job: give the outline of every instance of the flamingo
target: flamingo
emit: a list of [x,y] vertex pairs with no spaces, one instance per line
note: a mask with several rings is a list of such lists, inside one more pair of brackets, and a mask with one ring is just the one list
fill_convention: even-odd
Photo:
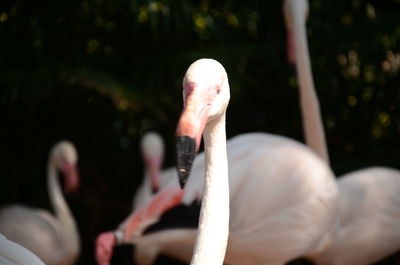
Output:
[[[160,244],[148,244],[147,241],[154,242],[154,236],[172,239],[174,235],[166,234],[162,231],[156,230],[151,232],[151,236],[149,238],[145,236],[135,242],[134,257],[136,264],[143,265],[153,264],[156,258],[160,252],[179,259],[189,261],[192,254],[193,245],[189,247],[185,246],[180,247],[175,244],[169,244],[168,247],[161,247]],[[143,138],[141,142],[141,147],[144,161],[150,161],[150,163],[145,163],[148,172],[150,172],[149,165],[153,160],[157,162],[156,168],[161,168],[157,165],[162,164],[164,146],[163,139],[157,133],[149,132]],[[178,186],[178,176],[175,167],[171,167],[164,170],[160,173],[153,173],[154,175],[159,176],[158,181],[159,185],[152,189],[157,191],[172,186]],[[156,192],[152,193],[150,187],[151,179],[147,173],[143,182],[143,183],[139,188],[135,195],[135,207],[132,209],[138,209],[151,199]],[[199,197],[195,201],[191,206],[182,208],[175,208],[172,214],[176,216],[174,219],[176,226],[179,226],[175,220],[182,215],[192,214],[193,210],[197,212]],[[184,232],[191,233],[193,242],[196,235],[196,230],[184,229],[178,233]],[[120,225],[119,230],[123,230],[123,225]],[[194,219],[197,215],[195,213],[193,217]],[[156,159],[148,159],[152,157]]]
[[[197,235],[191,265],[223,265],[227,245],[229,230],[229,190],[228,167],[225,125],[226,110],[230,99],[230,94],[227,75],[222,65],[214,60],[206,59],[196,61],[189,66],[183,81],[183,91],[184,107],[177,126],[176,133],[177,168],[181,188],[184,187],[191,172],[192,163],[199,148],[202,135],[204,139],[205,161],[204,195],[202,201]],[[178,194],[182,193],[178,189]]]
[[[158,133],[154,132],[148,132],[142,137],[140,145],[142,156],[145,166],[145,174],[144,179],[134,196],[133,210],[137,209],[146,204],[158,190],[162,189],[171,185],[178,185],[176,168],[172,167],[161,172],[161,168],[164,156],[164,141]],[[135,254],[134,258],[136,264],[144,265],[147,264],[152,264],[156,258],[159,252],[159,248],[156,246],[137,244],[134,250]]]
[[40,259],[29,250],[14,242],[9,240],[0,233],[0,264],[5,265],[45,265]]
[[[248,133],[231,138],[227,143],[230,204],[230,213],[229,236],[225,259],[225,264],[257,264],[272,265],[283,264],[295,258],[313,253],[329,244],[331,236],[337,224],[337,187],[332,171],[316,154],[300,143],[285,137],[262,133]],[[125,243],[144,242],[149,245],[155,244],[163,248],[165,252],[187,261],[191,258],[191,247],[197,237],[195,229],[170,229],[156,233],[141,235],[148,220],[156,219],[176,204],[189,204],[198,196],[203,196],[204,185],[211,184],[204,177],[204,169],[209,159],[203,152],[194,159],[190,176],[183,192],[175,187],[162,190],[156,194],[150,202],[129,217],[121,233],[121,241]],[[182,127],[191,132],[190,137],[178,139],[186,142],[187,150],[183,153],[189,157],[199,145],[200,134],[197,128],[205,127],[208,109],[224,104],[223,91],[229,91],[228,79],[223,66],[213,59],[195,61],[196,68],[189,67],[184,79],[184,98],[189,97],[194,100],[184,106],[187,111],[181,117],[181,121],[197,120],[195,126]],[[97,255],[99,261],[109,260],[109,244],[97,244]],[[185,176],[191,165],[186,167],[178,166],[181,184],[185,183]],[[209,107],[195,105],[196,102],[202,104],[209,102]],[[205,140],[205,152],[211,152]],[[215,87],[220,87],[220,92],[215,93]]]
[[0,232],[9,239],[19,244],[28,249],[38,256],[46,265],[67,265],[74,264],[80,252],[80,247],[79,236],[75,222],[62,194],[57,175],[58,170],[62,171],[64,175],[65,185],[65,192],[71,192],[76,190],[79,185],[79,180],[76,166],[77,160],[77,153],[74,146],[71,142],[63,140],[59,142],[53,147],[49,156],[47,172],[48,187],[48,191],[55,215],[43,210],[31,208],[20,205],[14,205],[3,208],[0,212]]
[[142,138],[140,144],[141,151],[143,160],[145,165],[145,174],[142,183],[137,190],[134,196],[133,203],[133,209],[135,209],[149,201],[152,196],[160,187],[160,173],[163,160],[164,152],[164,144],[162,139],[160,135],[154,132],[147,132]]
[[[371,167],[346,174],[338,178],[339,196],[339,213],[341,224],[329,247],[309,258],[318,264],[325,265],[365,265],[373,263],[400,249],[400,225],[398,221],[400,217],[400,199],[398,195],[400,191],[400,171],[391,168],[377,167]],[[285,0],[284,7],[284,12],[289,38],[289,59],[295,62],[300,83],[301,105],[305,127],[306,143],[329,164],[327,148],[319,108],[319,104],[314,87],[308,50],[305,25],[308,11],[308,0]]]
[[[170,186],[179,186],[178,182],[176,168],[172,167],[161,171],[162,164],[164,156],[164,143],[160,135],[154,132],[147,132],[142,138],[140,142],[140,147],[144,164],[145,170],[144,178],[142,183],[137,190],[134,196],[133,203],[133,211],[139,209],[149,201],[150,201],[156,192]],[[158,247],[138,244],[135,249],[135,263],[140,264],[149,264],[153,263],[158,254],[159,250]],[[105,237],[111,244],[116,245],[121,244],[121,232],[124,228],[125,222],[122,222],[115,231],[110,231],[104,232],[99,235],[97,240],[102,241]],[[157,221],[155,220],[146,224],[149,225]]]

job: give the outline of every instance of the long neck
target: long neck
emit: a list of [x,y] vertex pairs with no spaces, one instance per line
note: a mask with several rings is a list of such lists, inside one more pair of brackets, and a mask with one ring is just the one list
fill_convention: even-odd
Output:
[[297,72],[300,85],[300,100],[306,143],[312,149],[325,161],[329,164],[329,159],[321,115],[320,114],[320,107],[317,95],[315,89],[312,75],[310,59],[306,35],[306,28],[303,22],[299,20],[296,21],[293,34],[294,34],[295,43],[296,65]]
[[204,132],[204,139],[206,167],[204,194],[201,208],[199,226],[199,232],[196,241],[193,257],[191,263],[193,265],[219,265],[223,264],[227,244],[229,229],[229,192],[228,169],[225,127],[225,114],[218,119],[207,125]]
[[54,164],[51,159],[48,165],[48,190],[50,199],[56,218],[58,221],[61,229],[57,231],[60,237],[60,240],[63,246],[63,254],[73,256],[78,254],[80,246],[79,240],[79,236],[75,222],[62,193],[60,185],[58,180],[57,171]]
[[133,201],[133,209],[138,209],[138,208],[146,203],[152,195],[151,192],[151,185],[147,170],[145,168],[145,174],[144,174],[142,183],[139,187],[135,193]]

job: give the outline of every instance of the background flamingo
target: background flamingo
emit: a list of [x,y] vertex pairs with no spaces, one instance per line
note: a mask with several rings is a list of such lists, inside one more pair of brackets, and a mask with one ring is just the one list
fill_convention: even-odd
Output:
[[0,235],[0,263],[3,265],[44,265],[44,263],[35,255],[32,252],[18,244],[5,238],[1,233]]
[[[148,132],[142,137],[140,145],[142,156],[144,163],[144,172],[145,172],[142,184],[139,187],[134,196],[133,203],[133,210],[137,210],[151,200],[151,199],[156,191],[172,186],[178,186],[178,182],[176,168],[171,168],[161,171],[162,164],[164,156],[164,144],[160,135],[154,132]],[[149,264],[153,263],[159,252],[159,248],[154,245],[138,244],[134,250],[135,252],[135,262],[138,264]],[[125,222],[124,220],[115,231],[101,233],[97,238],[106,238],[110,244],[122,244],[121,232],[124,228]],[[149,225],[157,221],[155,220],[147,224]]]
[[79,180],[76,166],[77,162],[77,153],[73,144],[67,141],[61,141],[54,146],[50,152],[47,171],[48,189],[50,199],[55,215],[50,214],[47,211],[35,209],[20,205],[14,205],[3,208],[0,212],[0,233],[4,234],[7,238],[25,247],[34,253],[48,265],[67,265],[74,264],[79,254],[80,249],[79,236],[75,222],[62,194],[61,188],[58,179],[58,170],[63,172],[65,183],[65,191],[70,192],[76,190],[79,185]]
[[[292,259],[312,252],[320,248],[324,248],[329,241],[336,224],[336,184],[332,173],[326,165],[306,147],[288,138],[273,135],[258,133],[250,133],[241,135],[230,139],[227,145],[230,177],[230,232],[225,261],[228,264],[284,264]],[[125,242],[134,242],[139,239],[140,233],[148,219],[157,217],[181,201],[185,204],[189,203],[203,191],[202,171],[198,169],[204,168],[204,155],[199,155],[193,163],[192,174],[187,183],[183,196],[176,190],[165,190],[156,195],[151,202],[131,216],[123,232]],[[163,232],[171,238],[151,237],[151,234],[143,237],[149,243],[162,244],[166,249],[171,242],[183,249],[187,248],[189,242],[193,244],[194,232],[176,229]],[[189,92],[197,87],[196,83],[184,88]],[[98,246],[98,250],[107,252],[107,248],[103,246]],[[209,73],[204,69],[204,81]],[[192,150],[198,144],[192,143]],[[207,83],[215,87],[214,82]],[[214,104],[218,104],[218,98]]]
[[[178,185],[176,169],[172,167],[161,172],[164,155],[164,144],[163,140],[159,134],[155,132],[148,132],[142,137],[140,146],[145,168],[145,173],[143,181],[134,195],[134,205],[133,210],[137,209],[150,201],[155,192],[171,185]],[[158,247],[154,245],[137,244],[134,250],[135,264],[152,264],[160,251]]]
[[161,136],[154,132],[147,132],[141,139],[140,147],[145,167],[144,168],[144,176],[142,184],[140,185],[135,193],[133,201],[133,209],[135,209],[149,201],[152,196],[160,187],[160,173],[164,156],[164,144]]
[[[400,226],[398,221],[400,217],[400,199],[398,195],[400,191],[400,172],[394,169],[381,167],[371,167],[346,174],[338,178],[339,194],[339,211],[341,224],[330,246],[324,251],[310,258],[320,265],[343,265],[347,264],[362,265],[371,264],[400,249]],[[308,12],[308,2],[304,0],[285,0],[284,13],[288,30],[289,54],[289,59],[295,59],[300,86],[301,106],[307,144],[328,163],[327,149],[322,122],[320,116],[318,99],[315,92],[311,70],[305,26]]]

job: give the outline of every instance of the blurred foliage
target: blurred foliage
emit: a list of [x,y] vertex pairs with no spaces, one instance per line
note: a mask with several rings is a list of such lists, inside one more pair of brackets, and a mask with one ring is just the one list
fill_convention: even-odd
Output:
[[[251,131],[262,131],[285,135],[303,141],[298,102],[297,82],[293,67],[287,64],[285,32],[281,8],[282,2],[254,0],[242,1],[227,0],[219,1],[204,0],[190,1],[164,0],[99,0],[37,1],[20,0],[0,3],[0,106],[2,149],[0,153],[3,171],[0,203],[17,202],[48,208],[45,180],[45,166],[49,147],[60,138],[72,139],[79,149],[82,188],[78,197],[70,199],[81,230],[85,248],[80,264],[93,264],[92,247],[94,236],[100,231],[114,227],[129,212],[133,191],[140,181],[143,173],[138,147],[139,138],[145,131],[156,130],[165,137],[167,150],[166,166],[173,165],[174,128],[181,108],[181,79],[188,65],[196,59],[203,57],[214,57],[225,66],[229,75],[231,87],[231,101],[228,114],[228,137]],[[400,100],[400,0],[374,1],[351,0],[341,1],[310,0],[310,11],[307,29],[315,82],[321,104],[333,169],[338,175],[363,167],[374,165],[385,165],[399,168]],[[131,264],[124,259],[120,264]]]

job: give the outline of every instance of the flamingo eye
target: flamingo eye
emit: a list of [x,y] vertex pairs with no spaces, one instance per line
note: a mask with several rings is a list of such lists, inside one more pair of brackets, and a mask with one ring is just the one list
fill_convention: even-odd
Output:
[[193,92],[196,86],[197,85],[193,82],[186,82],[184,86],[184,93],[185,97],[186,97],[190,96]]
[[221,85],[217,85],[216,87],[217,93],[218,95],[221,91]]

